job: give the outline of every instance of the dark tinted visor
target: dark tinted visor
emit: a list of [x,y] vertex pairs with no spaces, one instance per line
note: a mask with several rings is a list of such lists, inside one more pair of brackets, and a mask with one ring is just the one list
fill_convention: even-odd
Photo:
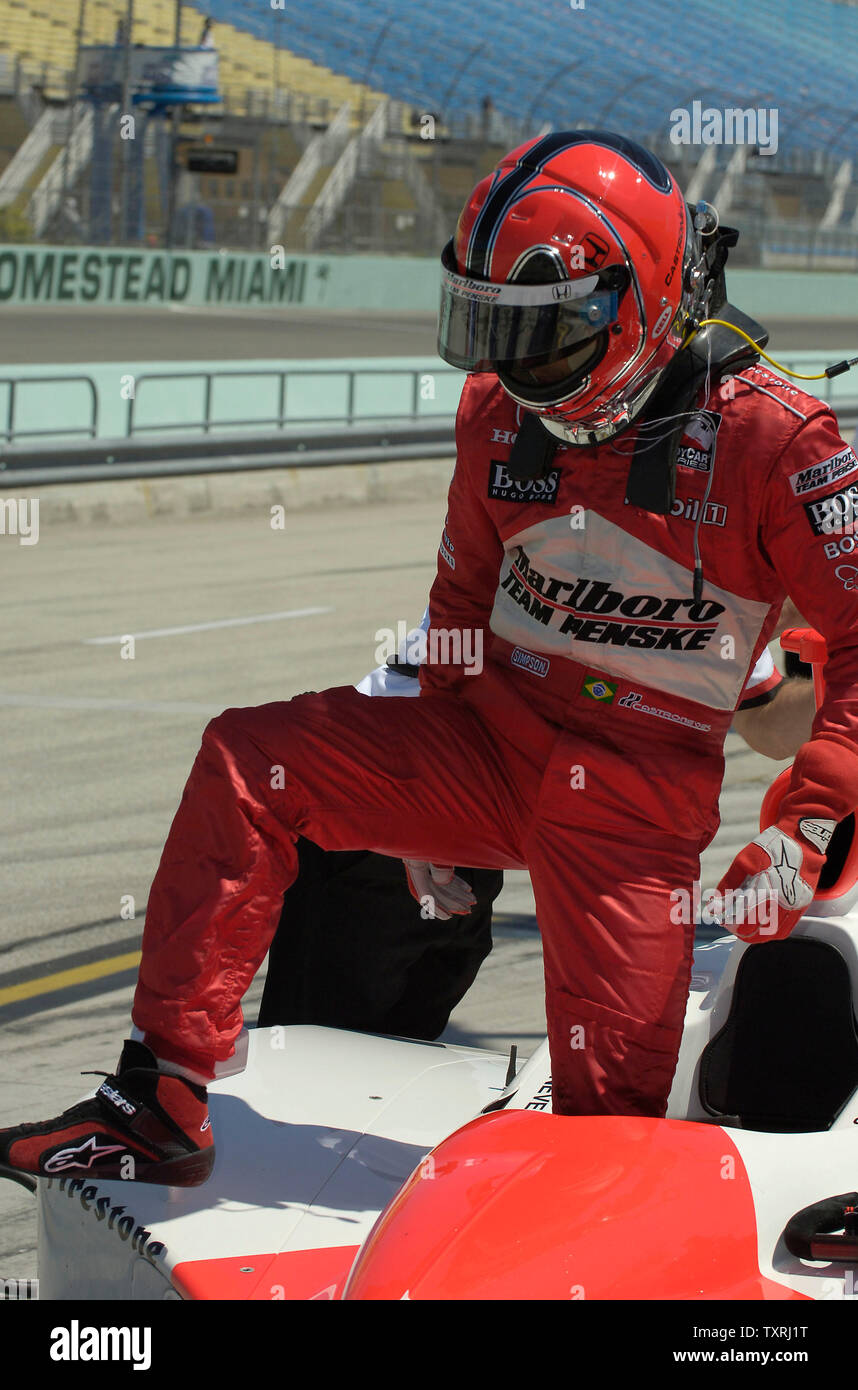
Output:
[[540,285],[494,283],[459,275],[454,268],[453,245],[450,241],[442,256],[442,276],[438,347],[439,355],[452,365],[470,372],[494,371],[497,365],[551,356],[555,358],[572,351],[617,320],[619,297],[617,290],[600,287],[598,275]]

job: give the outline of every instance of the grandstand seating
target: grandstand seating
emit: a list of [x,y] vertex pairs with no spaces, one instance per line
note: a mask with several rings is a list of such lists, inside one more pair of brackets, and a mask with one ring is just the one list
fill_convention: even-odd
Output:
[[[580,12],[551,0],[481,0],[477,13],[463,0],[395,0],[320,0],[274,10],[266,0],[207,0],[183,8],[182,41],[198,40],[204,12],[213,16],[224,90],[231,110],[242,111],[279,90],[328,100],[332,111],[351,99],[357,114],[385,93],[422,111],[479,111],[487,95],[497,112],[560,128],[574,124],[607,125],[649,136],[668,129],[670,110],[699,98],[716,105],[778,105],[780,147],[850,154],[858,141],[858,8],[829,0],[705,0],[666,11],[662,0],[599,0]],[[79,0],[0,0],[0,47],[50,90],[63,95],[73,68]],[[136,0],[133,40],[151,45],[173,42],[174,0]],[[85,42],[112,42],[125,0],[87,0]]]
[[[760,230],[768,219],[816,226],[828,206],[837,162],[858,154],[858,5],[836,0],[705,0],[670,8],[660,0],[589,0],[580,12],[562,0],[481,0],[478,7],[456,0],[315,0],[272,8],[271,0],[203,0],[183,6],[181,40],[191,46],[199,40],[205,14],[213,17],[227,120],[218,111],[219,133],[244,148],[253,176],[184,182],[195,196],[214,206],[219,238],[225,226],[258,228],[310,139],[348,101],[353,132],[363,125],[384,94],[390,96],[387,138],[367,152],[346,207],[327,223],[319,249],[359,243],[369,249],[383,224],[393,231],[381,240],[390,249],[406,248],[409,232],[433,245],[439,219],[451,227],[468,191],[504,151],[542,130],[584,126],[623,129],[652,145],[686,187],[702,151],[670,141],[671,113],[679,106],[778,107],[778,158],[752,158],[729,203],[730,218]],[[0,92],[11,91],[8,74],[16,69],[48,99],[64,100],[71,88],[81,0],[0,0]],[[175,0],[135,0],[133,42],[156,46],[173,43]],[[149,141],[144,167],[147,237],[163,226],[164,148]],[[325,161],[288,211],[281,231],[288,246],[304,249],[308,211],[333,166]],[[126,8],[125,0],[86,0],[84,43],[112,43]],[[20,138],[21,117],[12,100],[0,101],[0,173]],[[858,186],[850,187],[837,210],[840,227],[858,229]],[[733,150],[722,145],[704,191],[714,198]],[[439,139],[419,139],[420,114],[435,114]],[[45,167],[39,167],[13,207],[22,213]],[[409,140],[411,165],[405,182],[397,172],[404,135]]]
[[0,172],[27,136],[29,129],[27,122],[14,100],[9,97],[0,97]]
[[478,110],[487,95],[498,112],[517,116],[529,111],[536,126],[547,121],[560,130],[573,124],[606,125],[646,135],[667,129],[670,111],[704,95],[711,105],[778,106],[780,148],[824,150],[837,156],[851,153],[858,142],[858,9],[828,0],[702,0],[690,5],[665,5],[663,0],[593,0],[581,12],[551,0],[481,0],[477,8],[461,0],[395,0],[323,0],[278,11],[242,0],[207,0],[212,15],[258,35],[271,36],[273,13],[291,51],[427,110]]
[[[213,34],[220,57],[221,85],[228,107],[235,112],[245,112],[251,103],[284,94],[311,99],[326,119],[348,99],[355,104],[356,118],[361,106],[371,110],[383,94],[309,59],[274,46],[271,39],[282,35],[273,18],[278,13],[265,6],[269,33],[249,32],[246,26],[226,22],[216,23]],[[0,53],[17,62],[27,79],[38,84],[49,96],[66,97],[74,69],[79,0],[45,0],[32,6],[25,0],[0,0]],[[136,0],[132,41],[149,45],[171,45],[174,37],[175,11],[173,0]],[[112,43],[126,8],[123,0],[88,0],[85,13],[84,43],[91,44]],[[204,10],[185,3],[182,13],[181,42],[188,45],[196,44],[201,34]]]

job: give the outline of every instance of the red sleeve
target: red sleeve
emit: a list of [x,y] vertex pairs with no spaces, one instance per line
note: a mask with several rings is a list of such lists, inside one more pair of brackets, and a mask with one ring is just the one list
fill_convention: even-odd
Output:
[[[826,696],[815,718],[811,738],[799,752],[794,765],[790,794],[797,792],[804,782],[830,785],[830,771],[838,748],[843,765],[838,787],[831,789],[830,811],[841,818],[858,803],[858,554],[851,553],[858,527],[858,460],[839,435],[834,417],[828,412],[814,416],[794,433],[769,478],[760,518],[760,541],[784,587],[806,621],[827,639],[828,658],[824,671]],[[814,478],[836,477],[836,482],[816,484]],[[846,749],[853,757],[842,757]]]
[[479,491],[481,483],[473,422],[476,388],[475,378],[469,376],[461,396],[456,425],[457,460],[448,496],[448,510],[438,554],[437,574],[429,596],[430,621],[426,660],[420,667],[421,691],[445,689],[458,684],[474,661],[467,658],[488,649],[489,625],[503,554],[502,542],[487,509],[488,459],[485,480],[485,498]]

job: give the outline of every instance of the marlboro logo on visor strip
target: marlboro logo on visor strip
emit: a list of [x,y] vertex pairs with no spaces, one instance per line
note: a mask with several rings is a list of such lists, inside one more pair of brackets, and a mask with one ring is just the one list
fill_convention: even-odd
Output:
[[598,286],[598,276],[589,276],[579,279],[539,285],[526,285],[486,282],[458,275],[448,270],[443,270],[443,289],[453,295],[469,300],[507,306],[547,306],[574,299],[587,298]]

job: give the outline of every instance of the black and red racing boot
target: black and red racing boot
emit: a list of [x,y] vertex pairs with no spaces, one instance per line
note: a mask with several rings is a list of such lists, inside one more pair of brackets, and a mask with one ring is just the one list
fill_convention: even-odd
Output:
[[93,1098],[82,1101],[53,1120],[0,1130],[0,1173],[25,1173],[47,1177],[90,1175],[102,1179],[121,1179],[173,1186],[196,1186],[207,1180],[213,1166],[215,1153],[205,1088],[180,1077],[160,1072],[152,1052],[140,1042],[130,1041],[125,1044],[116,1075],[108,1075]]

